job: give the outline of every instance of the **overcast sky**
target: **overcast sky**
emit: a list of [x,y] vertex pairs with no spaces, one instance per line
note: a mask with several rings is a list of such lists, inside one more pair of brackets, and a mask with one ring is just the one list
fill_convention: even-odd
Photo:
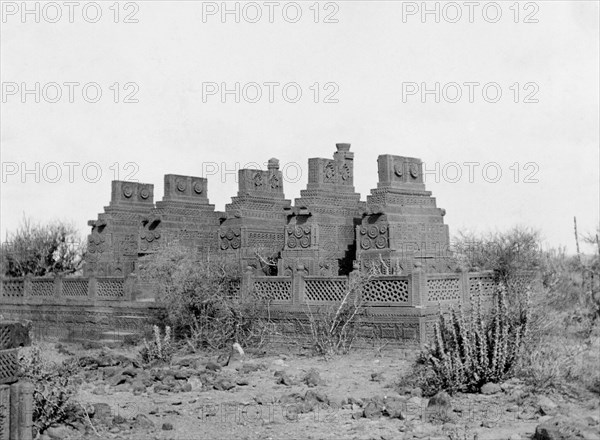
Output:
[[561,2],[476,2],[472,9],[463,3],[427,2],[430,13],[422,15],[421,2],[287,2],[227,3],[230,12],[222,16],[222,2],[122,2],[116,8],[112,2],[76,2],[72,9],[62,3],[27,2],[30,12],[23,15],[21,2],[3,2],[1,30],[1,237],[15,228],[24,213],[40,221],[63,219],[73,221],[83,235],[88,234],[87,220],[96,218],[110,199],[110,181],[116,177],[155,184],[155,201],[162,198],[164,173],[209,177],[209,199],[220,211],[237,192],[236,169],[254,163],[263,167],[271,156],[280,159],[286,196],[293,200],[306,185],[309,157],[331,157],[337,142],[350,142],[355,153],[355,186],[363,199],[377,183],[376,159],[380,153],[418,157],[425,161],[427,185],[446,214],[450,232],[503,230],[517,224],[538,227],[548,245],[574,249],[573,219],[576,215],[581,232],[592,232],[599,221],[599,40],[598,1]]

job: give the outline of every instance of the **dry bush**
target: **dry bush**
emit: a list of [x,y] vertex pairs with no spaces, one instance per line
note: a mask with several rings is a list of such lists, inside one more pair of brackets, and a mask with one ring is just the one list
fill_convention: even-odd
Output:
[[70,359],[58,364],[45,358],[39,346],[33,345],[25,354],[20,354],[20,376],[34,385],[32,418],[35,432],[42,433],[55,423],[71,424],[85,420],[80,406],[73,399],[77,392],[77,388],[73,381],[73,377],[79,368],[75,360]]
[[143,262],[145,276],[158,287],[157,302],[164,304],[166,313],[163,320],[170,325],[176,338],[185,340],[190,348],[194,350],[200,348],[221,349],[229,346],[233,342],[237,342],[244,346],[261,344],[265,339],[265,333],[269,328],[262,318],[263,303],[247,298],[242,302],[238,293],[241,280],[238,264],[227,263],[225,257],[210,254],[198,255],[186,248],[176,246],[165,249]]
[[344,292],[342,300],[338,303],[313,309],[307,304],[307,315],[310,332],[311,344],[317,353],[327,355],[349,352],[358,335],[358,329],[361,317],[365,315],[366,311],[364,307],[362,296],[362,287],[370,280],[370,276],[362,274],[355,274],[349,277],[349,282]]
[[0,263],[3,276],[12,277],[21,277],[26,275],[41,276],[60,273],[65,274],[78,274],[82,268],[85,246],[81,241],[75,227],[71,224],[58,221],[44,225],[36,223],[24,216],[16,231],[7,233],[5,242],[1,244]]

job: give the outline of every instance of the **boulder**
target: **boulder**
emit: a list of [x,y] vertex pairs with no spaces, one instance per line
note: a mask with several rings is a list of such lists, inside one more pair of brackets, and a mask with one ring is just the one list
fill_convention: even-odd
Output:
[[485,384],[481,387],[480,391],[482,394],[489,395],[496,394],[502,391],[502,389],[499,384],[494,383],[490,382]]
[[245,353],[239,343],[235,342],[232,346],[230,354],[226,364],[228,367],[232,367],[239,366],[243,361],[245,357]]
[[588,439],[598,439],[598,432],[589,431],[581,422],[573,418],[564,416],[556,416],[540,424],[536,428],[534,438],[536,440],[565,440]]
[[314,369],[311,369],[306,375],[303,380],[304,383],[310,387],[313,387],[317,386],[325,384],[324,383],[318,371]]

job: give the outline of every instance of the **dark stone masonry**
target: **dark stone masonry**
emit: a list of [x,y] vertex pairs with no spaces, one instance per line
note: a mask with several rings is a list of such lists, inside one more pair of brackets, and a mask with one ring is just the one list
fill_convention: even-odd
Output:
[[73,340],[113,341],[139,333],[162,307],[154,301],[154,286],[144,282],[142,262],[163,248],[182,245],[192,253],[221,255],[242,274],[236,293],[243,302],[251,293],[269,301],[269,316],[280,324],[283,337],[297,338],[308,307],[318,313],[319,308],[339,302],[351,277],[358,272],[370,273],[370,281],[361,289],[367,312],[361,331],[365,337],[393,339],[403,345],[424,343],[431,332],[438,309],[462,302],[467,306],[471,297],[491,298],[497,285],[492,272],[463,273],[453,265],[449,249],[449,231],[443,220],[446,211],[437,207],[436,200],[425,187],[421,159],[382,154],[377,159],[378,183],[364,202],[354,188],[354,153],[350,152],[350,144],[340,143],[331,158],[311,158],[308,162],[308,184],[294,203],[285,198],[283,177],[277,159],[269,159],[267,170],[239,169],[238,193],[225,208],[225,212],[218,212],[209,201],[207,178],[169,174],[164,176],[164,194],[161,201],[154,202],[154,185],[113,180],[109,205],[92,222],[83,277],[4,278],[0,292],[1,315],[6,319],[28,319],[34,322],[34,333]]

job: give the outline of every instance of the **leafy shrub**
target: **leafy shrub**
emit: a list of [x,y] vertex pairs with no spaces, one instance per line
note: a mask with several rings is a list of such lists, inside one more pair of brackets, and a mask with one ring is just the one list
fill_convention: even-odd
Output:
[[140,351],[140,355],[144,363],[150,363],[156,360],[162,361],[169,363],[173,356],[174,351],[171,339],[171,328],[166,325],[164,337],[161,337],[161,333],[158,325],[153,325],[154,339],[149,342],[144,338],[144,345]]
[[265,341],[269,328],[262,318],[262,308],[265,304],[259,299],[246,298],[243,302],[238,294],[241,278],[238,263],[227,263],[225,257],[208,254],[198,255],[184,247],[175,246],[165,249],[143,262],[143,276],[158,287],[157,301],[165,306],[166,313],[165,320],[170,324],[175,337],[184,339],[192,349],[202,348],[221,349],[229,346],[233,342],[239,342],[242,346],[259,345]]
[[359,274],[349,278],[349,283],[339,304],[319,308],[315,314],[307,303],[307,315],[309,323],[312,346],[317,353],[326,355],[338,353],[347,353],[356,339],[358,332],[358,326],[361,316],[365,315],[365,310],[361,293],[363,285],[369,281],[369,276]]
[[40,433],[44,432],[47,428],[56,423],[72,424],[83,419],[81,408],[74,402],[73,398],[77,391],[73,378],[79,367],[74,359],[69,359],[60,364],[49,361],[42,356],[41,347],[33,345],[27,354],[20,354],[20,376],[34,385],[32,418],[35,430]]
[[482,313],[481,297],[476,301],[471,297],[472,308],[470,316],[466,317],[460,305],[458,310],[452,309],[448,317],[440,312],[439,322],[435,322],[433,344],[427,347],[423,355],[425,362],[431,369],[435,378],[428,378],[433,384],[450,392],[476,392],[486,382],[501,382],[513,373],[519,358],[523,340],[526,336],[529,312],[527,307],[515,315],[509,313],[506,302],[506,288],[501,284],[495,296],[492,312],[488,317]]

